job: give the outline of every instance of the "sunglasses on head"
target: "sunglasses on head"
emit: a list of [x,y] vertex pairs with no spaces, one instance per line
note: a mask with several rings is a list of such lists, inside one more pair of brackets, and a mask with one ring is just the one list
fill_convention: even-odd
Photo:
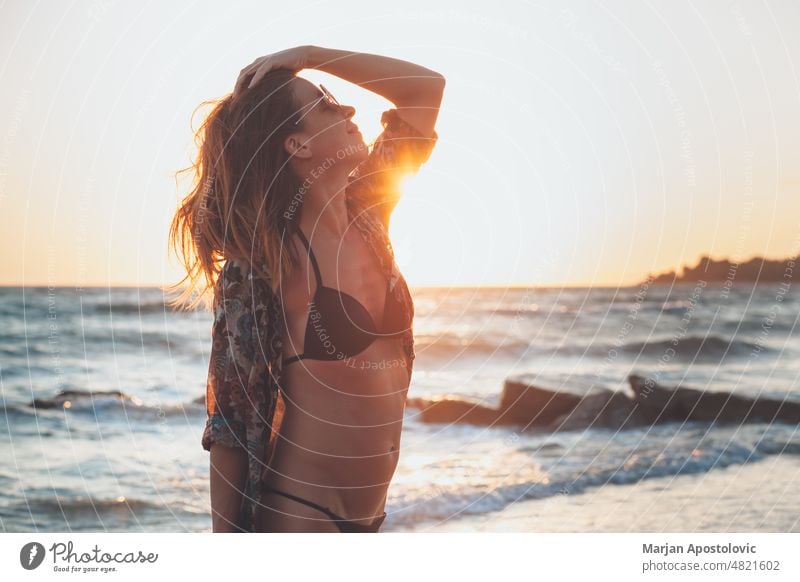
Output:
[[321,102],[324,101],[333,108],[343,111],[343,109],[339,102],[335,98],[321,83],[319,86],[322,92],[321,96],[308,106],[308,110],[296,121],[293,123],[296,127],[308,113]]

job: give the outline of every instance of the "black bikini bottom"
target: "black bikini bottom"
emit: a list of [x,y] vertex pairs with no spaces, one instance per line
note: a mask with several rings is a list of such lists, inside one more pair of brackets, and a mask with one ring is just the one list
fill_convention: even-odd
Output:
[[384,512],[368,525],[359,524],[341,517],[324,507],[315,503],[302,498],[267,486],[263,486],[263,490],[273,492],[318,510],[326,514],[337,526],[342,533],[376,533],[379,529],[386,517],[386,513]]

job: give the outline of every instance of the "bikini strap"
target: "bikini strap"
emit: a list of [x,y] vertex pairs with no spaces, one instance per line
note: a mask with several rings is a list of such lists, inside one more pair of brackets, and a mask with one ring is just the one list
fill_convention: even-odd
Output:
[[325,513],[331,520],[336,522],[343,521],[347,521],[327,508],[313,502],[292,494],[265,485],[261,488],[265,491],[270,491],[311,507]]
[[315,256],[310,244],[303,233],[301,229],[298,228],[297,231],[302,241],[308,250],[312,265],[314,269],[318,287],[323,287],[320,270]]

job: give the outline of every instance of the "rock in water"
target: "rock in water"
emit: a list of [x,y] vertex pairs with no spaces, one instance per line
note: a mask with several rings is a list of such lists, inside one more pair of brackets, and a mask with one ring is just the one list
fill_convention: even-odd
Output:
[[452,397],[407,399],[407,407],[420,409],[420,421],[435,423],[464,423],[484,426],[497,425],[514,425],[522,429],[539,428],[550,430],[577,430],[591,428],[626,429],[670,422],[703,421],[723,423],[774,422],[800,423],[800,403],[767,398],[753,398],[722,392],[708,392],[686,387],[666,388],[647,378],[633,374],[628,379],[634,398],[620,391],[598,388],[590,390],[565,388],[549,389],[531,384],[522,377],[506,380],[502,394],[499,409],[488,407],[478,402]]
[[727,392],[710,392],[686,387],[666,388],[659,385],[651,379],[636,375],[630,375],[629,382],[641,412],[650,423],[657,424],[668,422],[703,421],[713,421],[721,423],[770,422],[778,421],[796,424],[800,423],[800,403],[763,397],[751,397],[735,395]]
[[29,405],[34,408],[50,409],[55,408],[70,408],[78,406],[90,407],[94,405],[112,402],[120,402],[124,401],[136,406],[141,406],[142,402],[137,398],[126,394],[118,390],[100,391],[96,391],[64,389],[55,396],[50,398],[34,398]]
[[527,382],[522,377],[515,379],[508,378],[505,382],[500,404],[500,415],[504,424],[516,424],[532,427],[546,427],[550,425],[558,418],[575,408],[579,403],[583,395],[564,388],[554,390],[533,385]]
[[639,409],[636,402],[625,394],[618,391],[603,389],[597,393],[588,395],[582,399],[574,409],[553,421],[550,426],[553,430],[572,430],[590,428],[624,429],[642,426],[649,424],[646,418]]
[[480,403],[458,398],[447,397],[429,399],[417,398],[407,400],[407,406],[421,410],[419,417],[422,422],[437,423],[464,423],[485,426],[495,424],[498,418],[498,410],[485,406]]

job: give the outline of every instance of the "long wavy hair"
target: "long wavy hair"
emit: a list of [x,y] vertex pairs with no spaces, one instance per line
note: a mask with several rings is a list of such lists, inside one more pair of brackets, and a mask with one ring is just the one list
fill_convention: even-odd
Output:
[[213,301],[213,290],[225,261],[233,259],[245,260],[275,291],[281,278],[296,264],[297,258],[291,245],[283,246],[283,237],[295,231],[302,207],[301,180],[289,163],[290,155],[283,146],[284,139],[298,127],[292,124],[299,112],[293,90],[294,72],[277,68],[265,75],[259,84],[235,97],[230,94],[221,99],[202,102],[195,110],[211,104],[212,109],[194,135],[198,153],[192,165],[177,171],[175,176],[194,171],[193,185],[181,202],[172,220],[169,232],[169,243],[185,270],[183,279],[167,288],[180,294],[169,302],[172,307],[194,308],[201,304],[209,307]]

